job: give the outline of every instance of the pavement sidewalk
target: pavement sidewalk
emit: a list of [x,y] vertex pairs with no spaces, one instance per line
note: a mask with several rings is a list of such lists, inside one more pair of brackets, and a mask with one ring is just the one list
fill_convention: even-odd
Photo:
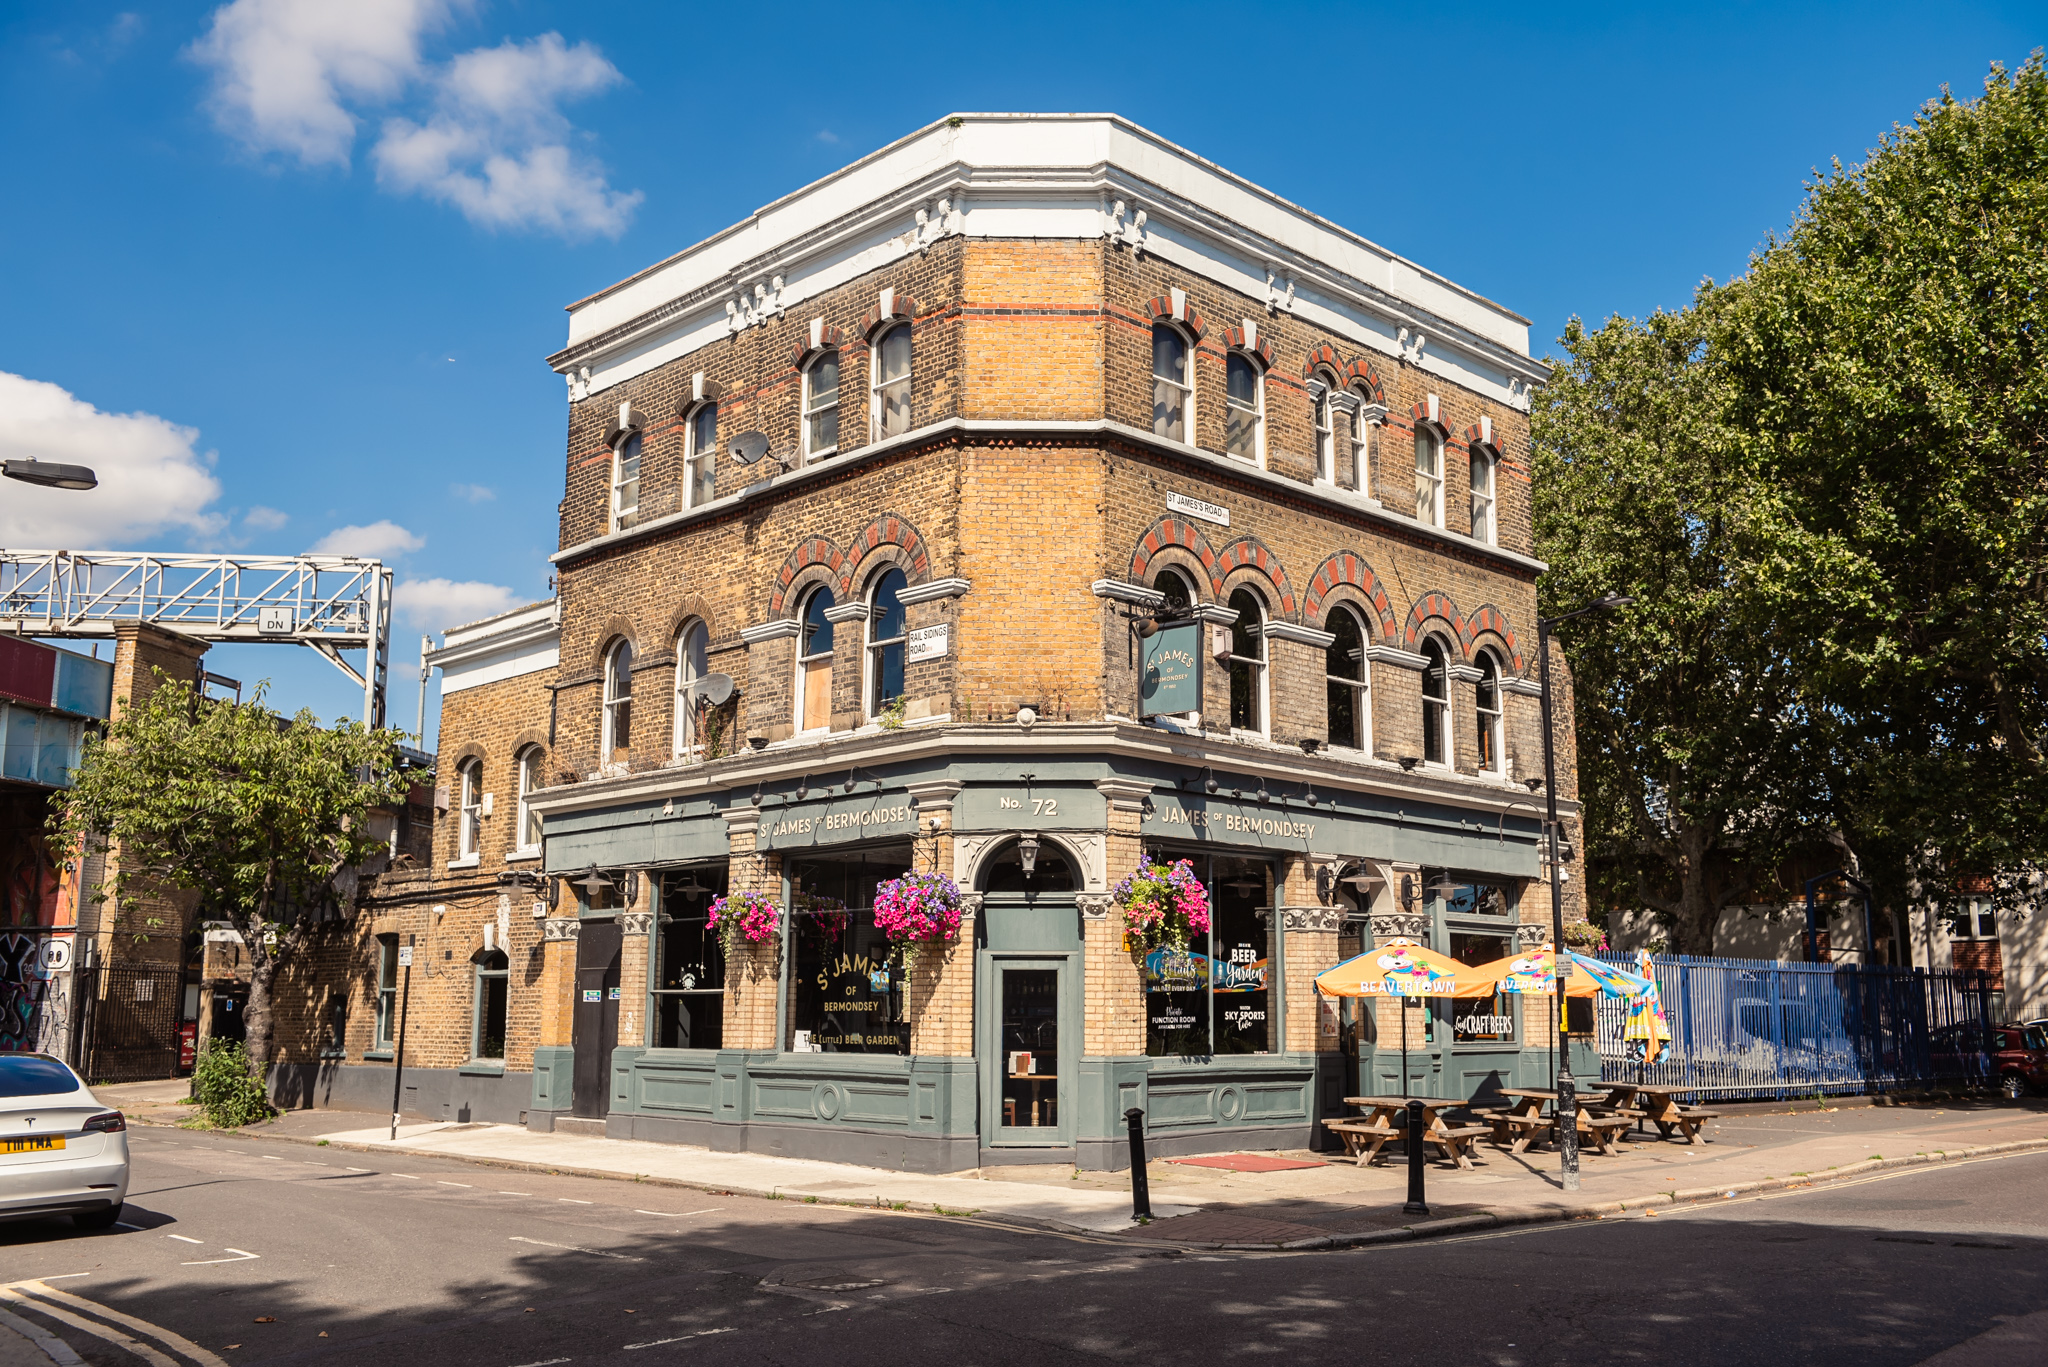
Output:
[[[1304,1150],[1282,1153],[1306,1165],[1278,1172],[1236,1172],[1166,1159],[1147,1164],[1154,1220],[1140,1227],[1130,1219],[1129,1173],[1080,1172],[1066,1165],[1023,1165],[952,1174],[923,1174],[640,1141],[623,1141],[486,1124],[406,1124],[392,1142],[387,1125],[366,1126],[364,1113],[299,1110],[244,1134],[374,1152],[417,1155],[805,1201],[932,1210],[1192,1247],[1313,1247],[1404,1238],[1487,1224],[1582,1218],[1840,1178],[1881,1168],[2048,1147],[2048,1103],[1985,1100],[1878,1106],[1797,1107],[1727,1114],[1705,1131],[1709,1142],[1690,1145],[1643,1136],[1613,1156],[1584,1153],[1580,1191],[1562,1191],[1555,1151],[1519,1153],[1481,1143],[1469,1173],[1433,1163],[1427,1173],[1428,1219],[1404,1215],[1406,1165],[1399,1159],[1365,1169]],[[175,1103],[183,1083],[96,1089],[139,1123],[176,1124],[193,1110]]]

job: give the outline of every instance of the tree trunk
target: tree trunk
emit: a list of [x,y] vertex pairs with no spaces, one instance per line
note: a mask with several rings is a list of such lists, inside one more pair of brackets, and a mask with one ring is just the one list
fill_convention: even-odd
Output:
[[278,966],[275,957],[266,953],[252,963],[250,990],[245,1016],[246,1047],[252,1070],[259,1078],[271,1060],[274,1031],[272,993],[274,977]]
[[1716,932],[1723,907],[1708,888],[1707,870],[1711,833],[1688,823],[1681,825],[1676,833],[1679,855],[1676,871],[1679,882],[1677,908],[1673,920],[1673,951],[1678,954],[1708,956],[1714,953]]

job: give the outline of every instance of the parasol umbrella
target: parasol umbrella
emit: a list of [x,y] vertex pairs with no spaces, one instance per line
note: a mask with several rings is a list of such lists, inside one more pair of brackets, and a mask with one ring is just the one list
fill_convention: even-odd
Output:
[[[1473,969],[1411,940],[1395,938],[1322,972],[1315,980],[1317,991],[1330,996],[1355,997],[1390,996],[1404,998],[1449,997],[1457,995],[1460,982],[1471,977]],[[1408,1093],[1408,1035],[1406,1002],[1402,1014],[1402,1077],[1404,1098]]]
[[[1555,996],[1555,954],[1551,946],[1545,945],[1539,949],[1511,955],[1470,968],[1460,975],[1455,995],[1461,997],[1483,997],[1501,993]],[[1601,988],[1590,976],[1572,971],[1567,965],[1566,996],[1578,998],[1594,996]]]
[[[1640,976],[1647,981],[1647,989],[1629,998],[1624,1033],[1624,1041],[1642,1040],[1644,1044],[1643,1065],[1654,1063],[1664,1044],[1671,1039],[1671,1031],[1652,970],[1648,949],[1638,949],[1637,964]],[[1644,1075],[1639,1067],[1639,1084]]]

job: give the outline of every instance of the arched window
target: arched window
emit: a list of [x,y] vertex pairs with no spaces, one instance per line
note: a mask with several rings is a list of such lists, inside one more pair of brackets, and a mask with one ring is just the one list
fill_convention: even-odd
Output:
[[623,433],[614,446],[611,493],[611,529],[615,530],[630,524],[637,510],[643,440],[638,429]]
[[1228,356],[1226,376],[1226,454],[1263,464],[1263,383],[1259,367],[1244,353],[1233,351]]
[[1335,639],[1326,650],[1326,686],[1329,744],[1354,749],[1369,749],[1370,733],[1368,674],[1364,632],[1357,614],[1346,606],[1334,606],[1325,623]]
[[1480,653],[1479,664],[1481,676],[1476,685],[1476,716],[1475,739],[1477,743],[1479,767],[1483,773],[1505,775],[1501,674],[1498,659],[1489,651]]
[[1193,588],[1187,577],[1180,570],[1164,567],[1155,577],[1152,587],[1165,596],[1160,612],[1188,609],[1194,601]]
[[876,578],[871,588],[867,626],[866,667],[866,693],[869,718],[879,717],[904,694],[906,615],[898,596],[906,585],[906,577],[900,569],[890,568]]
[[1354,388],[1352,394],[1357,399],[1347,431],[1350,449],[1349,488],[1371,493],[1371,479],[1370,440],[1373,429],[1378,426],[1378,416],[1383,410],[1371,405],[1370,396]]
[[1471,532],[1473,538],[1489,544],[1496,543],[1496,521],[1495,465],[1490,453],[1485,446],[1475,442],[1470,448]]
[[479,855],[480,847],[482,808],[482,768],[480,760],[470,759],[458,765],[458,858],[473,859]]
[[472,1058],[480,1060],[502,1060],[505,1053],[507,1016],[508,956],[502,949],[483,951],[473,958],[474,982]]
[[803,732],[829,729],[831,716],[833,657],[833,624],[825,615],[835,601],[829,589],[820,586],[806,599],[801,619],[797,669],[798,728]]
[[545,785],[543,764],[546,752],[538,744],[521,749],[515,761],[518,792],[515,842],[519,853],[537,852],[541,846],[541,818],[530,805],[531,796]]
[[614,645],[606,660],[604,680],[602,728],[600,757],[603,764],[622,763],[630,758],[633,652],[632,643],[622,640]]
[[700,507],[714,498],[716,465],[718,404],[711,402],[698,406],[691,415],[687,425],[686,474],[686,507]]
[[1337,416],[1331,377],[1320,372],[1311,383],[1311,389],[1315,463],[1313,477],[1316,482],[1335,482],[1338,458],[1337,441]]
[[677,638],[675,686],[676,690],[674,754],[676,758],[689,759],[698,758],[702,755],[703,738],[700,733],[703,726],[706,703],[696,686],[708,672],[708,631],[704,622],[693,620],[685,625]]
[[891,328],[878,339],[873,352],[871,409],[876,440],[909,432],[911,424],[912,329],[906,322]]
[[1192,427],[1192,379],[1187,338],[1178,329],[1163,323],[1154,325],[1152,334],[1154,391],[1153,432],[1176,442],[1188,443]]
[[1423,760],[1432,765],[1449,765],[1451,753],[1448,656],[1443,644],[1435,637],[1425,638],[1422,652],[1427,660],[1422,679]]
[[1441,527],[1443,523],[1443,489],[1442,444],[1437,434],[1429,427],[1417,424],[1414,435],[1416,514],[1418,520],[1428,525]]
[[840,356],[836,350],[828,350],[815,357],[805,370],[803,403],[804,429],[804,457],[807,461],[821,458],[835,451],[838,443],[840,383]]
[[1230,594],[1229,607],[1237,611],[1238,616],[1231,628],[1231,653],[1228,659],[1231,696],[1231,725],[1235,729],[1264,733],[1266,713],[1266,643],[1263,631],[1264,606],[1258,594],[1247,588],[1241,588]]

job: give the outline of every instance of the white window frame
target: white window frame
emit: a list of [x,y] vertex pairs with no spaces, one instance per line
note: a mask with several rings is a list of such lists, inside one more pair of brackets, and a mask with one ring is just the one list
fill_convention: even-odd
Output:
[[[1259,592],[1241,583],[1226,596],[1226,605],[1234,607],[1230,600],[1242,592],[1258,604],[1258,619],[1255,629],[1250,632],[1257,654],[1249,656],[1236,653],[1234,635],[1231,652],[1226,658],[1226,672],[1240,664],[1251,665],[1253,682],[1252,701],[1257,713],[1254,727],[1239,727],[1233,714],[1230,725],[1233,732],[1265,738],[1271,733],[1271,713],[1269,692],[1270,672],[1268,666],[1269,644],[1264,632],[1265,625],[1270,618],[1270,609]],[[1243,623],[1242,610],[1232,626],[1233,635]]]
[[[1502,685],[1503,672],[1496,656],[1488,650],[1479,652],[1478,666],[1483,676],[1474,686],[1475,741],[1479,757],[1479,773],[1495,777],[1505,777],[1507,770],[1505,739],[1505,692]],[[1490,684],[1494,706],[1489,710],[1484,703]],[[1488,763],[1484,754],[1490,746],[1493,762]]]
[[[702,757],[704,746],[703,738],[697,734],[697,710],[692,706],[688,695],[691,685],[704,675],[697,673],[697,662],[691,658],[690,643],[693,636],[702,636],[708,651],[708,627],[700,619],[692,619],[678,632],[675,643],[675,721],[672,754],[675,759],[692,762]],[[704,662],[708,673],[708,657]]]
[[808,675],[812,669],[834,670],[838,626],[827,618],[827,625],[832,628],[832,643],[821,653],[805,656],[805,626],[818,595],[823,594],[829,599],[833,597],[828,586],[820,584],[812,587],[801,599],[797,616],[798,628],[793,654],[795,658],[795,673],[793,707],[793,732],[801,737],[829,734],[831,723],[831,703],[828,695],[825,722],[819,726],[806,728],[804,724]]
[[1315,468],[1312,477],[1316,484],[1335,485],[1337,465],[1336,430],[1337,408],[1335,400],[1336,388],[1332,377],[1319,373],[1312,382],[1311,394]]
[[[685,507],[701,507],[716,498],[716,427],[719,404],[715,401],[708,401],[697,405],[687,415],[685,427],[684,480]],[[698,425],[707,412],[711,414],[712,430],[711,450],[699,450]],[[699,499],[697,488],[700,462],[708,464],[711,488]]]
[[[838,348],[827,348],[820,351],[806,364],[803,374],[803,395],[802,430],[803,454],[806,462],[822,459],[839,450],[838,426],[841,416],[841,398],[845,378],[842,354]],[[817,368],[829,358],[833,363],[838,376],[829,402],[821,403],[815,387]],[[813,444],[813,427],[817,418],[829,412],[834,415],[834,440],[830,445],[818,446]]]
[[[645,442],[638,428],[633,428],[621,433],[613,444],[610,495],[610,529],[616,531],[627,525],[638,509],[641,471],[644,462]],[[626,450],[635,440],[640,442],[639,450],[633,459],[633,473],[629,482],[625,473]],[[624,503],[628,483],[632,487],[632,503]]]
[[864,715],[870,722],[879,719],[882,709],[876,706],[881,653],[892,645],[903,648],[905,656],[904,664],[906,696],[908,667],[907,652],[907,610],[904,614],[904,635],[877,639],[874,634],[879,615],[878,600],[881,586],[891,572],[904,577],[904,588],[908,587],[907,577],[899,567],[892,566],[875,575],[869,586],[866,602],[868,609],[863,626],[863,677],[862,682]]
[[398,965],[399,938],[394,932],[378,936],[378,972],[376,1006],[373,1014],[372,1053],[387,1053],[392,1049],[396,1034],[399,978]]
[[458,766],[458,859],[470,860],[479,856],[481,843],[482,795],[482,767],[480,759],[468,759]]
[[[1415,429],[1415,460],[1416,520],[1438,528],[1444,527],[1445,478],[1444,473],[1445,443],[1441,434],[1431,426],[1419,423]],[[1431,453],[1433,472],[1423,470],[1422,459],[1425,444]],[[1424,499],[1429,500],[1429,510],[1425,514]]]
[[1475,442],[1470,448],[1469,469],[1474,476],[1484,475],[1484,488],[1478,478],[1473,478],[1471,492],[1472,515],[1470,532],[1474,539],[1489,545],[1497,544],[1497,462],[1493,454],[1486,446]]
[[[908,320],[885,325],[876,335],[870,351],[870,392],[871,440],[878,441],[884,439],[884,389],[901,384],[904,391],[904,431],[908,432],[914,426],[915,417],[911,407],[910,390],[915,374],[914,339]],[[882,375],[882,361],[885,344],[901,330],[911,344],[911,364],[900,378],[885,380]]]
[[1372,431],[1382,425],[1375,413],[1384,411],[1372,408],[1369,396],[1354,388],[1351,392],[1357,399],[1357,407],[1352,417],[1350,439],[1353,443],[1353,479],[1351,489],[1371,495],[1370,440]]
[[1334,604],[1325,620],[1325,630],[1329,628],[1329,618],[1341,614],[1349,617],[1358,630],[1360,655],[1357,677],[1351,677],[1328,674],[1326,661],[1326,698],[1330,684],[1350,688],[1354,696],[1354,707],[1360,723],[1357,746],[1341,745],[1332,737],[1328,743],[1334,747],[1371,754],[1373,739],[1369,653],[1370,639],[1363,615],[1347,603]]
[[[1426,714],[1423,720],[1423,762],[1426,767],[1445,769],[1454,768],[1456,755],[1455,736],[1452,726],[1451,686],[1455,657],[1440,638],[1432,635],[1424,639],[1422,654],[1428,655],[1431,646],[1435,648],[1443,662],[1442,676],[1444,695],[1440,700],[1428,696],[1428,667],[1423,668],[1421,682],[1421,701]],[[1442,759],[1431,759],[1428,752],[1427,736],[1428,732],[1427,711],[1432,708],[1437,710]]]
[[[1995,907],[1988,908],[1983,906],[1979,899],[1973,898],[1969,902],[1961,925],[1948,933],[1948,939],[1955,942],[1997,942],[1999,938],[1997,928],[1997,915]],[[1983,934],[1979,917],[1990,917],[1992,929],[1990,934]]]
[[[1224,390],[1225,414],[1225,433],[1224,454],[1229,458],[1250,461],[1261,469],[1266,469],[1266,414],[1265,369],[1254,354],[1239,350],[1232,350],[1226,354],[1226,369]],[[1231,362],[1240,360],[1252,370],[1254,378],[1254,405],[1249,411],[1236,404],[1230,394],[1228,375]],[[1233,412],[1249,412],[1251,416],[1253,453],[1249,457],[1230,451],[1229,429],[1230,417]]]
[[[472,1024],[470,1058],[479,1061],[502,1062],[509,1047],[510,1021],[509,977],[509,953],[502,948],[489,952],[507,960],[504,967],[487,967],[485,962],[472,962]],[[487,983],[493,979],[504,984],[506,1013],[505,1028],[506,1039],[500,1042],[500,1052],[486,1056],[482,1053],[484,1004]]]
[[[1193,445],[1196,433],[1194,370],[1196,355],[1196,344],[1184,329],[1160,320],[1153,325],[1154,337],[1162,331],[1176,338],[1183,348],[1183,360],[1186,373],[1184,381],[1159,374],[1157,367],[1157,349],[1155,341],[1151,363],[1154,386],[1153,400],[1155,411],[1153,423],[1153,434]],[[1166,431],[1156,410],[1158,403],[1158,387],[1162,383],[1180,392],[1181,422],[1181,437],[1173,437]]]
[[[618,714],[623,710],[627,713],[626,738],[629,743],[631,738],[632,668],[630,657],[632,646],[630,641],[622,639],[615,642],[606,655],[603,681],[600,766],[614,765],[614,752],[622,747],[616,744]],[[625,671],[625,689],[620,692],[620,661],[623,654],[627,661]]]
[[528,745],[515,756],[515,771],[517,787],[516,815],[517,819],[514,835],[515,855],[531,855],[539,853],[541,847],[540,832],[536,829],[532,830],[533,839],[528,842],[529,826],[538,826],[530,802],[532,792],[542,786],[540,767],[545,751],[540,745]]

